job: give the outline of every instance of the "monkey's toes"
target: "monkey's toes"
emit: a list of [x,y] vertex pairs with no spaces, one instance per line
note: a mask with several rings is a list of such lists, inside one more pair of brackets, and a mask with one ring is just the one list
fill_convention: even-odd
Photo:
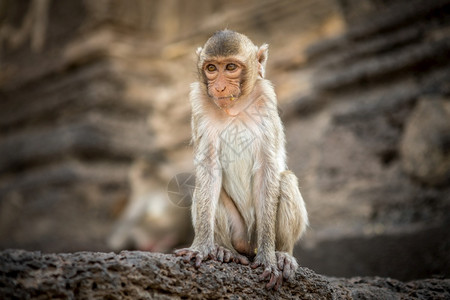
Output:
[[228,262],[229,261],[229,257],[231,256],[231,252],[227,249],[221,246],[217,246],[217,249],[216,260],[220,262],[227,262],[224,258],[228,258]]
[[233,261],[237,263],[239,263],[243,265],[247,265],[251,262],[249,260],[246,256],[239,254],[235,254],[233,258]]
[[269,278],[269,282],[265,285],[267,289],[272,289],[277,290],[281,287],[283,279],[283,276],[281,272],[279,272],[276,265],[271,265],[273,266],[267,266],[264,270],[262,274],[259,276],[260,280],[265,280]]
[[232,251],[224,247],[220,246],[216,246],[216,251],[217,251],[215,259],[218,261],[227,263],[232,261],[236,263],[239,263],[244,265],[248,265],[249,261],[247,257],[242,255],[233,253]]
[[294,257],[285,252],[281,252],[277,251],[276,254],[277,260],[277,264],[279,269],[282,273],[284,279],[289,279],[293,278],[298,267],[298,263]]
[[232,255],[231,251],[225,251],[225,252],[224,256],[223,261],[227,263],[231,261]]

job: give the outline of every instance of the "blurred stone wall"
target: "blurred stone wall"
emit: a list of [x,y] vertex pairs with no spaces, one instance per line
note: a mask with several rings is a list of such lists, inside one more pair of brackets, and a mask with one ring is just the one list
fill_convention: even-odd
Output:
[[[192,156],[188,143],[190,136],[190,107],[188,101],[189,84],[196,79],[194,52],[214,31],[227,27],[246,32],[258,43],[271,42],[274,58],[272,68],[289,66],[289,60],[302,61],[301,49],[309,42],[339,29],[342,24],[332,1],[245,1],[180,1],[104,0],[98,1],[0,0],[0,13],[0,246],[51,251],[110,250],[106,242],[114,223],[135,198],[149,198],[165,193],[169,180],[178,173],[191,170]],[[152,220],[152,211],[161,209],[143,207],[141,217]],[[297,84],[292,80],[289,85],[296,88]],[[294,34],[285,37],[287,29]]]
[[[376,275],[406,279],[446,275],[450,266],[450,237],[448,232],[450,200],[449,169],[449,95],[450,1],[321,0],[214,1],[184,1],[104,0],[98,1],[0,0],[0,249],[10,247],[49,251],[110,250],[106,239],[125,207],[144,194],[150,200],[165,193],[166,185],[175,174],[191,170],[192,156],[188,143],[190,133],[188,93],[190,83],[196,79],[194,51],[216,30],[226,27],[246,33],[257,45],[268,41],[270,48],[267,77],[274,82],[286,128],[288,164],[297,175],[310,213],[311,227],[295,253],[301,264],[321,273],[337,276]],[[159,208],[148,208],[143,223]]]
[[[299,250],[297,254],[308,265],[319,272],[340,276],[359,274],[389,276],[404,279],[429,277],[434,274],[447,275],[450,265],[450,235],[448,229],[450,218],[450,40],[450,1],[343,1],[340,6],[348,26],[344,34],[315,44],[308,49],[308,66],[313,69],[312,87],[309,93],[300,96],[285,110],[290,112],[287,123],[288,151],[294,171],[302,177],[300,181],[308,201],[311,218],[311,229],[305,240],[306,247]],[[296,153],[303,152],[303,157]]]

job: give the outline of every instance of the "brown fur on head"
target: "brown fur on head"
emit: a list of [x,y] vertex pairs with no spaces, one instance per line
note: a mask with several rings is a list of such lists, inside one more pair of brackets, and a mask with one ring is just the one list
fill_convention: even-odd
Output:
[[229,30],[216,31],[208,40],[203,47],[197,48],[198,62],[197,66],[199,75],[204,85],[204,91],[216,104],[220,108],[231,108],[240,97],[248,95],[252,90],[255,85],[256,79],[264,77],[266,63],[268,55],[268,45],[265,44],[258,48],[249,38],[242,34]]

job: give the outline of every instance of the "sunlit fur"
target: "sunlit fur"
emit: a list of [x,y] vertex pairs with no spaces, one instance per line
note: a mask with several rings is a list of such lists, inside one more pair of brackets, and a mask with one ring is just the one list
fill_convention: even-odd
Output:
[[[194,160],[196,168],[196,185],[192,210],[195,238],[191,247],[179,250],[177,254],[189,258],[195,257],[197,265],[209,256],[214,257],[218,252],[216,245],[225,247],[236,255],[245,255],[253,259],[255,266],[263,266],[265,270],[262,277],[269,278],[268,288],[279,288],[282,279],[291,277],[298,265],[292,255],[294,244],[301,236],[308,224],[308,218],[303,199],[298,188],[297,179],[293,173],[287,170],[285,148],[285,137],[282,123],[277,110],[277,100],[272,84],[264,78],[265,66],[268,55],[268,45],[257,47],[245,36],[228,30],[214,35],[206,43],[204,47],[197,50],[198,60],[199,81],[191,85],[190,99],[192,107],[192,143],[194,147]],[[204,73],[204,62],[223,59],[235,59],[245,63],[245,73],[241,83],[241,93],[232,109],[225,111],[217,106],[208,92],[208,82]],[[223,56],[223,52],[232,54]],[[220,51],[220,55],[213,51]]]

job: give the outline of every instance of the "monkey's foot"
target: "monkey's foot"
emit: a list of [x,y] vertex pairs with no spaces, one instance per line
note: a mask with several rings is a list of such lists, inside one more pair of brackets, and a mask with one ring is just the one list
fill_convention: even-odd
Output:
[[195,248],[182,248],[184,249],[179,249],[174,251],[175,255],[177,256],[181,256],[184,261],[190,263],[191,259],[195,259],[195,266],[197,269],[200,265],[202,261],[209,259],[215,259],[215,248],[210,249],[206,248],[202,250],[198,250]]
[[216,254],[216,260],[221,262],[225,262],[227,263],[232,261],[236,263],[241,263],[239,264],[248,265],[249,263],[249,259],[245,256],[241,255],[237,253],[234,253],[230,250],[224,247],[220,246],[216,246],[217,253]]
[[251,265],[251,268],[263,267],[264,269],[263,273],[260,275],[259,279],[261,280],[265,280],[269,279],[269,281],[266,285],[267,290],[268,289],[272,289],[277,290],[281,287],[283,279],[283,274],[278,269],[277,263],[275,262],[272,263],[267,261],[266,259],[256,256],[254,261]]
[[292,279],[298,267],[298,264],[295,258],[287,253],[286,252],[276,251],[277,264],[279,269],[282,273],[284,279]]

